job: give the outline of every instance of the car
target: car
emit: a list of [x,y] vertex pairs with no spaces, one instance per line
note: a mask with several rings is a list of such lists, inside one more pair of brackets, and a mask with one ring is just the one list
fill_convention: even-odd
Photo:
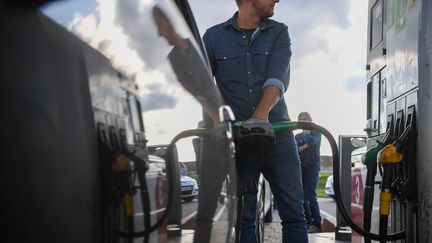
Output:
[[190,202],[196,198],[198,194],[198,185],[196,180],[188,176],[182,175],[181,176],[181,196],[182,200],[186,202]]
[[326,195],[333,198],[333,199],[335,198],[334,187],[333,179],[333,175],[331,175],[327,178],[325,186],[325,191]]

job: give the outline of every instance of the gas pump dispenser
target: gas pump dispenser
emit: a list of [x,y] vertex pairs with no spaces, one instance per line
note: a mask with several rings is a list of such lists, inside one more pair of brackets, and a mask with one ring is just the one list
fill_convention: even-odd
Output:
[[[364,242],[378,241],[383,242],[393,241],[408,242],[430,242],[430,236],[427,230],[430,229],[430,209],[425,206],[425,198],[430,197],[430,190],[425,190],[424,185],[430,185],[431,177],[425,177],[425,171],[430,171],[430,153],[418,148],[425,146],[419,141],[425,141],[430,147],[430,140],[426,139],[430,134],[430,125],[425,126],[425,121],[430,115],[430,111],[420,107],[430,107],[425,95],[430,94],[430,66],[431,56],[424,54],[431,50],[431,29],[432,7],[430,1],[394,0],[369,0],[367,66],[367,126],[365,130],[368,134],[367,145],[367,151],[363,157],[363,163],[367,168],[363,207],[363,228],[350,222],[349,215],[345,213],[344,205],[338,199],[340,192],[338,178],[335,174],[335,187],[338,209],[348,221],[350,227],[364,238]],[[378,213],[373,210],[374,193],[376,185],[379,185],[379,226],[371,224],[373,214]],[[338,165],[335,165],[335,173],[338,174]],[[381,179],[376,176],[379,171]]]

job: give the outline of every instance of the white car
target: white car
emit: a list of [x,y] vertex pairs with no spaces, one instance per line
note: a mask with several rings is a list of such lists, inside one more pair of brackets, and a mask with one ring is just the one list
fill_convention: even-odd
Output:
[[333,199],[335,198],[334,187],[333,179],[333,175],[331,175],[327,178],[325,186],[325,191],[326,195],[327,195],[333,198]]
[[181,195],[182,199],[186,202],[190,202],[197,197],[198,193],[198,185],[195,179],[192,178],[188,176],[182,175],[181,176]]

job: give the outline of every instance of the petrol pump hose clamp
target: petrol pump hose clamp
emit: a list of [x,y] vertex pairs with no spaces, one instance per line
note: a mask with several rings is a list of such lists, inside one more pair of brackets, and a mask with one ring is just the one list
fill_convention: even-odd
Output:
[[236,144],[240,149],[248,152],[261,153],[266,153],[274,151],[276,142],[276,136],[271,124],[264,120],[256,118],[252,118],[242,123],[235,134],[235,138]]

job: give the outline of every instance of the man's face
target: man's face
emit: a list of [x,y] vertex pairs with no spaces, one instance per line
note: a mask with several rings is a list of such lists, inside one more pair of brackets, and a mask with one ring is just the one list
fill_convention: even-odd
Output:
[[253,6],[258,16],[263,17],[261,18],[266,18],[270,17],[274,15],[274,8],[276,3],[280,1],[278,0],[253,0],[252,3]]
[[298,121],[303,122],[310,122],[308,118],[305,116],[299,116],[298,119]]

